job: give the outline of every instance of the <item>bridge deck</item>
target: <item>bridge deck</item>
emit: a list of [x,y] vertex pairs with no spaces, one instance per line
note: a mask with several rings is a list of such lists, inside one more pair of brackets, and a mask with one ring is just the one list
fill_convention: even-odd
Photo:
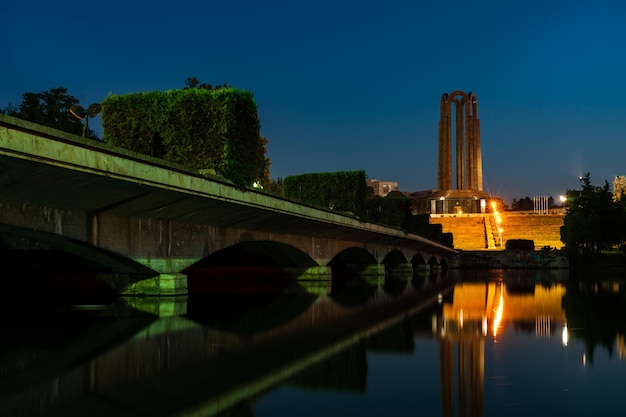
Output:
[[353,216],[303,204],[251,188],[238,187],[221,177],[201,175],[198,170],[191,169],[159,159],[111,146],[107,144],[83,138],[0,114],[0,181],[1,203],[26,204],[85,213],[181,222],[266,231],[276,231],[278,225],[281,232],[336,239],[347,239],[412,247],[452,255],[454,250],[417,235],[408,234],[402,230],[362,221]]

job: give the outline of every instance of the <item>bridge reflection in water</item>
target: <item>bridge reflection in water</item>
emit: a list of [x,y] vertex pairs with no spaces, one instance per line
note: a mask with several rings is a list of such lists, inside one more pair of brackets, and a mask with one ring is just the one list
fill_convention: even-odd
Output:
[[[11,341],[4,350],[4,358],[21,358],[19,366],[0,361],[0,416],[94,415],[151,416],[220,415],[237,409],[250,416],[257,401],[282,384],[288,383],[307,388],[360,392],[365,390],[367,375],[366,348],[385,351],[413,350],[417,334],[439,339],[442,415],[454,415],[455,369],[457,374],[459,415],[481,415],[483,402],[485,342],[497,341],[498,327],[511,320],[537,321],[537,332],[545,331],[545,324],[565,320],[561,306],[562,288],[503,280],[453,283],[454,276],[388,276],[338,288],[320,288],[318,284],[309,289],[302,283],[281,288],[271,287],[270,295],[236,295],[223,291],[220,296],[172,301],[166,306],[149,304],[146,299],[126,299],[101,307],[76,305],[53,316],[40,315],[29,321],[5,314],[3,322],[5,334]],[[158,318],[153,312],[161,310],[181,314]],[[411,317],[427,317],[426,324],[420,324]]]
[[[111,415],[128,416],[215,415],[233,407],[253,403],[255,398],[291,377],[335,355],[436,302],[437,295],[451,290],[451,282],[437,274],[415,276],[400,272],[361,278],[361,282],[325,288],[318,282],[259,286],[245,294],[234,294],[227,281],[213,296],[184,299],[118,299],[114,304],[54,306],[53,310],[25,310],[23,305],[5,306],[1,320],[7,342],[0,358],[0,416],[53,415]],[[169,317],[159,317],[165,311],[172,313]]]

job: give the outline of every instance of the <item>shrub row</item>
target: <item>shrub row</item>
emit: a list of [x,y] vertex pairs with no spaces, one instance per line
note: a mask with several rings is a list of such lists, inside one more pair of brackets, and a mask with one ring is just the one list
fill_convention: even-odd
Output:
[[124,95],[109,95],[102,103],[102,120],[104,140],[114,145],[182,164],[188,167],[206,170],[229,179],[239,185],[250,185],[264,176],[269,164],[265,157],[265,142],[260,136],[260,123],[257,113],[257,107],[251,92],[228,88],[214,90],[191,88],[192,89],[147,92]]
[[450,247],[454,244],[452,233],[443,233],[441,224],[430,224],[430,218],[429,214],[413,215],[411,211],[411,199],[403,197],[377,197],[366,200],[367,192],[365,171],[345,171],[347,172],[313,173],[285,177],[282,184],[282,188],[284,196],[301,202],[322,207],[351,213],[365,220],[401,228],[409,232],[421,235]]
[[283,181],[283,192],[286,197],[299,200],[306,203],[340,211],[348,212],[360,217],[365,215],[366,190],[367,190],[365,171],[342,171],[344,172],[312,173],[285,177]]

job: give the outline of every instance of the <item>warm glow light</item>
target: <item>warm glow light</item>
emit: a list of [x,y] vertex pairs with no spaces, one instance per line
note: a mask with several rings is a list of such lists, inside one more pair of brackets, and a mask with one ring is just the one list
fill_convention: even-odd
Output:
[[463,329],[464,322],[463,313],[463,309],[460,309],[459,316],[459,320],[460,328]]
[[503,317],[503,313],[504,303],[502,286],[500,286],[500,295],[498,305],[496,306],[494,319],[493,324],[493,330],[494,342],[497,335],[497,333]]

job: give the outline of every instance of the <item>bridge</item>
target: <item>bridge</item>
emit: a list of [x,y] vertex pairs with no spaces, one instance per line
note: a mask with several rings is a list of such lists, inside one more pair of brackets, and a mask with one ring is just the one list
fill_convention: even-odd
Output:
[[456,266],[456,252],[450,248],[420,236],[395,228],[363,221],[352,215],[307,205],[256,189],[237,186],[221,177],[204,175],[200,171],[0,114],[0,248],[5,262],[19,260],[23,266],[33,264],[33,256],[45,253],[43,259],[66,257],[94,266],[94,271],[108,276],[105,283],[117,293],[131,295],[184,295],[193,288],[203,288],[199,280],[191,280],[194,271],[220,273],[230,260],[250,260],[272,265],[298,279],[330,279],[333,267],[381,277],[395,270],[434,271]]

